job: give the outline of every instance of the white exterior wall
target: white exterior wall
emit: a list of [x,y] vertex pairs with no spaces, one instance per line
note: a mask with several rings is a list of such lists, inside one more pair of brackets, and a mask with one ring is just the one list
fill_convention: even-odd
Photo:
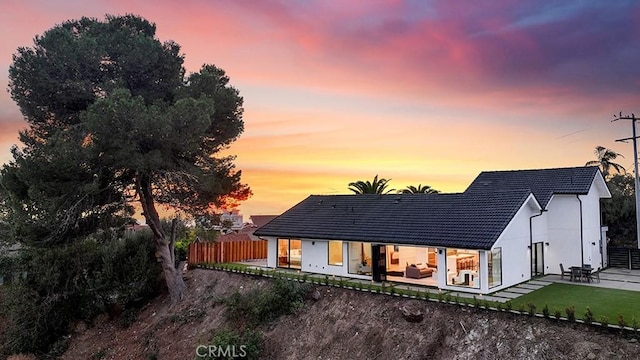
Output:
[[561,274],[559,264],[562,263],[566,271],[571,266],[579,266],[581,263],[580,204],[576,195],[554,195],[547,206],[548,212],[546,213],[548,228],[548,238],[549,246],[545,246],[545,268],[549,268],[549,273]]
[[267,247],[267,267],[272,268],[278,267],[277,266],[277,256],[278,252],[277,245],[277,238],[272,237],[268,237],[267,239],[268,243]]
[[601,244],[601,227],[600,202],[600,196],[595,182],[593,182],[588,194],[580,197],[582,201],[583,213],[583,239],[584,261],[585,264],[589,264],[594,268],[603,268],[600,244]]
[[328,253],[329,241],[303,239],[301,243],[302,245],[302,271],[314,273],[342,276],[347,274],[346,252],[345,243],[343,242],[343,266],[332,265],[328,265]]
[[482,265],[483,275],[481,284],[483,292],[487,293],[497,291],[531,279],[531,250],[529,247],[531,243],[530,228],[530,218],[532,228],[536,221],[544,223],[540,218],[544,217],[544,213],[540,216],[535,216],[540,214],[540,208],[534,201],[530,201],[519,210],[495,243],[492,249],[500,248],[502,259],[502,284],[491,288],[488,287],[488,266],[487,262],[488,258],[485,251],[484,261]]

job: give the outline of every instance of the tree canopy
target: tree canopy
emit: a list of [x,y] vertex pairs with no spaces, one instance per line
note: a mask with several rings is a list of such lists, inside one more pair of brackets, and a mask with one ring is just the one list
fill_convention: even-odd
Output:
[[619,164],[612,162],[619,156],[625,158],[620,154],[615,152],[602,146],[596,146],[594,152],[598,160],[594,160],[586,162],[585,166],[599,166],[601,169],[604,177],[607,178],[610,174],[611,167],[618,173],[620,174],[626,172],[625,168]]
[[387,194],[395,190],[393,189],[387,189],[388,183],[391,179],[387,179],[383,178],[378,179],[378,175],[376,175],[372,181],[361,181],[352,182],[348,184],[350,190],[357,194]]
[[609,237],[614,245],[637,247],[636,228],[635,189],[634,176],[630,174],[613,174],[607,180],[607,184],[612,196],[611,199],[604,200],[602,210],[604,218],[602,223],[608,227],[607,237]]
[[33,47],[19,47],[9,71],[9,89],[29,126],[19,134],[23,147],[13,147],[13,161],[2,168],[0,181],[7,194],[14,235],[23,241],[57,243],[69,241],[100,228],[116,226],[128,221],[133,213],[132,201],[138,202],[153,233],[159,259],[174,300],[182,296],[184,284],[174,268],[171,239],[161,227],[157,206],[165,205],[193,215],[205,215],[228,202],[246,199],[250,194],[249,187],[241,183],[241,172],[235,170],[232,157],[216,156],[243,132],[243,100],[223,70],[213,65],[204,65],[199,72],[186,75],[179,45],[171,41],[162,43],[155,37],[156,25],[138,16],[106,16],[104,21],[92,18],[67,21],[35,37]]
[[439,193],[439,191],[430,187],[429,185],[422,186],[420,183],[417,187],[412,185],[407,186],[406,188],[398,191],[399,193],[406,194],[416,194],[421,193],[432,194]]

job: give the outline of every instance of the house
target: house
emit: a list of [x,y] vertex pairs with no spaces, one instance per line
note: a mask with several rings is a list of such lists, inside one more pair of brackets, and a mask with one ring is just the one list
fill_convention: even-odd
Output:
[[463,193],[447,194],[344,195],[310,196],[284,213],[258,229],[254,234],[268,240],[268,266],[297,269],[308,272],[380,281],[384,280],[435,286],[439,288],[486,294],[526,281],[537,275],[560,272],[559,264],[572,265],[589,264],[596,268],[606,267],[604,235],[600,221],[600,199],[611,197],[598,167],[576,167],[551,169],[482,172]]

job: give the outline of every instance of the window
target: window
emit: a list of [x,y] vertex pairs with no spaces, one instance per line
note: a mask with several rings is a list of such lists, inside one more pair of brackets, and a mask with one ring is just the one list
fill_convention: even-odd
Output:
[[502,280],[501,257],[501,248],[496,248],[487,254],[488,256],[488,278],[489,288],[497,286],[502,285]]
[[328,250],[329,251],[328,258],[328,265],[343,266],[343,245],[342,241],[329,241]]
[[372,248],[370,243],[356,242],[349,242],[348,245],[348,272],[351,274],[372,275]]
[[301,269],[301,261],[302,257],[301,250],[301,240],[287,239],[278,239],[278,258],[277,267],[283,267],[290,268]]
[[475,288],[480,289],[479,264],[479,251],[475,250],[447,249],[446,265],[447,273],[447,285]]

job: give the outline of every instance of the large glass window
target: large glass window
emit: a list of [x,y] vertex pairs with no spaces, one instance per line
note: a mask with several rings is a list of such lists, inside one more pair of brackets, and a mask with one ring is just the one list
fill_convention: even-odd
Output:
[[343,266],[343,245],[342,241],[329,241],[329,244],[328,248],[329,252],[328,257],[328,265]]
[[370,243],[356,242],[349,242],[348,249],[348,260],[349,258],[348,271],[349,273],[353,274],[372,275],[372,249]]
[[300,269],[302,256],[301,251],[301,240],[289,239],[278,239],[278,267],[283,267]]
[[501,256],[501,248],[497,248],[488,253],[488,283],[490,288],[497,286],[502,285],[502,279]]
[[446,265],[447,273],[447,285],[476,288],[480,289],[479,264],[479,251],[474,250],[454,249],[447,249]]

